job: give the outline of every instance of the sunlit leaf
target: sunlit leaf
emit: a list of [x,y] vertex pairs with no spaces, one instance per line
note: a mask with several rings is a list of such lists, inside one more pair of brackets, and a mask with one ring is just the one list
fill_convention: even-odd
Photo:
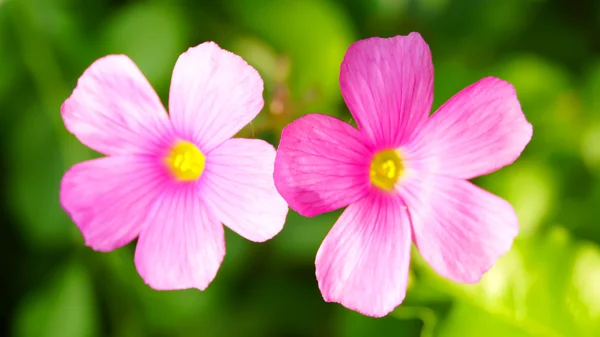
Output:
[[565,305],[573,316],[580,329],[590,336],[596,336],[600,335],[600,281],[600,250],[597,246],[590,244],[584,244],[577,247],[571,282],[567,288]]
[[488,188],[494,193],[504,198],[512,204],[519,218],[520,232],[520,236],[526,236],[534,234],[541,225],[544,219],[555,210],[553,209],[557,196],[557,188],[558,174],[553,168],[536,161],[521,158],[514,164],[504,168],[490,175],[483,177],[479,180],[482,186]]
[[[594,331],[586,328],[597,323],[597,309],[594,300],[598,295],[597,288],[591,280],[587,280],[583,277],[582,270],[586,270],[587,275],[594,275],[600,271],[598,248],[574,242],[566,231],[560,228],[556,228],[543,236],[517,240],[510,251],[498,261],[496,265],[487,273],[478,285],[462,285],[443,279],[430,269],[419,258],[415,259],[422,268],[427,283],[452,294],[460,301],[466,302],[495,317],[536,336],[570,337],[574,335],[584,337],[595,336]],[[585,294],[586,300],[582,300],[581,294]],[[586,324],[577,323],[584,319]],[[581,316],[583,311],[589,316]]]
[[581,151],[583,158],[588,166],[595,171],[600,171],[600,84],[600,60],[595,63],[586,70],[586,78],[583,89],[584,101],[584,108],[583,113],[591,118],[591,123],[581,126],[584,128],[583,135],[581,139]]
[[592,170],[599,172],[600,170],[600,121],[597,122],[588,124],[588,125],[583,132],[581,144],[581,151],[583,159],[588,167]]
[[440,325],[438,329],[437,337],[452,337],[456,336],[465,337],[482,337],[480,336],[493,337],[551,337],[548,335],[526,331],[526,330],[510,321],[482,310],[480,308],[461,302],[457,302],[449,315]]

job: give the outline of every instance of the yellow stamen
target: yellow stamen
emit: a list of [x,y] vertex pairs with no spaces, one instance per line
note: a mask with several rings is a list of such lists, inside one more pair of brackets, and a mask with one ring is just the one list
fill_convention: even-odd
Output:
[[372,184],[381,189],[387,191],[392,191],[397,181],[404,172],[404,167],[400,155],[396,150],[388,149],[379,152],[375,154],[372,160],[370,168],[370,179]]
[[179,141],[173,147],[168,155],[166,156],[165,161],[171,172],[178,181],[194,181],[200,177],[205,167],[205,155],[193,144],[186,141]]

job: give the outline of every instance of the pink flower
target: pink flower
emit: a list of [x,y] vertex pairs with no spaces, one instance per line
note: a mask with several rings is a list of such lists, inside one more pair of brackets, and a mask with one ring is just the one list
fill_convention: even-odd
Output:
[[158,290],[194,288],[205,289],[214,278],[225,254],[224,231],[222,223],[249,240],[259,242],[270,239],[282,229],[289,208],[276,190],[272,178],[275,153],[273,146],[261,140],[230,138],[257,115],[263,106],[263,83],[259,74],[240,57],[222,49],[214,43],[208,42],[190,49],[179,57],[173,72],[169,101],[170,115],[166,113],[156,93],[133,62],[124,55],[110,55],[97,60],[84,72],[71,96],[65,101],[61,109],[66,128],[87,146],[108,156],[74,165],[63,177],[60,194],[61,204],[81,231],[87,245],[98,251],[110,251],[126,244],[138,237],[135,258],[136,269],[147,284]]
[[313,216],[348,206],[322,243],[316,258],[316,276],[325,301],[336,302],[367,315],[378,317],[386,315],[404,300],[407,284],[412,239],[424,258],[440,275],[457,282],[476,283],[498,258],[509,250],[518,231],[518,222],[514,210],[508,202],[477,187],[467,180],[496,170],[515,161],[531,139],[532,128],[523,115],[513,87],[507,82],[491,77],[485,78],[459,92],[429,117],[433,96],[433,67],[429,47],[418,33],[390,38],[371,38],[357,42],[348,49],[341,67],[340,81],[342,94],[358,126],[358,130],[333,117],[317,114],[306,115],[287,126],[283,131],[275,163],[275,186],[292,208],[303,216]]

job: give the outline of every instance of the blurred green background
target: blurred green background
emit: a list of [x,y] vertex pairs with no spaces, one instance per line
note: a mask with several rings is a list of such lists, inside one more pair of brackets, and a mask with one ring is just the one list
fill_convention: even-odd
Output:
[[[371,336],[471,337],[542,336],[557,337],[600,336],[600,1],[588,0],[453,0],[298,0],[160,1],[0,0],[0,126],[2,189],[0,248],[1,329],[15,337],[184,336],[315,336],[348,337]],[[355,40],[372,36],[405,35],[412,31],[419,31],[431,47],[435,69],[435,108],[464,87],[489,74],[514,83],[525,113],[534,126],[534,138],[517,163],[475,182],[510,201],[518,212],[522,229],[511,251],[476,285],[464,286],[441,279],[414,252],[410,280],[406,302],[385,319],[371,319],[322,300],[314,275],[314,257],[321,241],[341,212],[305,219],[292,212],[282,233],[267,243],[255,245],[227,230],[227,255],[215,280],[206,291],[154,292],[137,275],[133,262],[134,243],[111,253],[97,253],[84,246],[79,232],[57,203],[60,177],[74,163],[98,156],[66,132],[58,109],[86,67],[96,59],[112,52],[130,55],[166,102],[172,68],[180,52],[209,39],[240,55],[259,70],[265,81],[265,109],[239,136],[264,138],[276,145],[282,127],[302,114],[319,111],[353,122],[339,94],[339,66],[347,47]]]

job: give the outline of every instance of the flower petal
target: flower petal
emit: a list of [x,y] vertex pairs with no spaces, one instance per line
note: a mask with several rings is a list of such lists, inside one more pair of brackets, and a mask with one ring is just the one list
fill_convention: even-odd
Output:
[[264,103],[262,95],[263,91],[263,82],[258,72],[244,61],[241,57],[223,49],[213,42],[206,42],[190,49],[179,57],[173,72],[170,94],[169,107],[172,121],[175,128],[181,136],[200,145],[203,151],[208,152],[224,141],[230,138],[256,117],[262,108]]
[[229,139],[210,152],[207,158],[207,168],[200,193],[216,217],[235,232],[249,240],[259,242],[266,241],[280,232],[283,227],[288,210],[288,205],[278,193],[273,183],[273,167],[276,153],[274,147],[265,141],[254,139]]
[[487,77],[462,90],[443,105],[424,125],[407,145],[406,154],[412,165],[422,172],[428,172],[465,179],[469,179],[492,172],[515,161],[532,138],[532,126],[527,121],[522,111],[513,86],[502,80],[492,77]]
[[163,171],[159,169],[154,161],[144,157],[127,156],[97,158],[74,165],[64,176],[61,183],[60,196],[61,205],[79,228],[87,245],[98,251],[109,251],[120,247],[132,241],[139,233],[145,222],[146,216],[155,198],[162,193],[162,189],[168,178]]
[[411,33],[407,36],[400,36],[385,38],[374,37],[356,42],[348,49],[341,67],[340,78],[341,90],[346,103],[361,131],[365,133],[373,144],[388,148],[398,147],[408,140],[415,128],[426,120],[430,112],[433,99],[433,66],[429,47],[418,33]]
[[172,141],[172,131],[168,117],[157,95],[144,76],[133,62],[125,55],[109,55],[94,62],[83,74],[79,79],[77,85],[72,94],[62,105],[61,112],[66,128],[78,138],[82,143],[99,152],[109,155],[140,153],[155,153],[157,146],[162,147]]
[[204,290],[215,277],[225,254],[224,230],[222,226],[212,213],[208,210],[207,205],[201,201],[196,190],[195,184],[183,183],[185,184],[173,185],[156,201],[155,206],[149,213],[147,227],[142,230],[139,237],[135,254],[135,264],[140,275],[149,286],[157,290],[172,290],[194,288]]
[[348,308],[370,316],[380,317],[389,313],[404,300],[408,279],[411,243],[410,224],[407,211],[400,198],[375,192],[368,197],[348,207],[343,213],[323,242],[316,256],[316,274],[321,292],[326,301],[340,303]]
[[493,265],[497,259],[509,250],[518,232],[518,221],[512,206],[506,201],[466,181],[447,177],[430,175],[431,176],[415,176],[405,180],[400,188],[400,192],[409,209],[415,242],[424,259],[442,276],[457,282],[476,283]]
[[372,151],[364,145],[364,141],[358,130],[334,117],[317,114],[309,114],[294,121],[285,127],[282,134],[275,162],[274,178],[277,189],[292,208],[303,216],[313,216],[338,209],[358,200],[366,195],[370,189],[369,178],[369,168]]

